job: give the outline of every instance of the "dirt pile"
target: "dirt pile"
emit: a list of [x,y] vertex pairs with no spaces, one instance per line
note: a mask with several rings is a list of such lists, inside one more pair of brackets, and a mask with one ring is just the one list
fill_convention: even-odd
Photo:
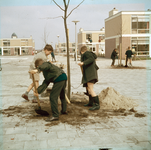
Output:
[[[83,105],[87,103],[88,103],[88,97],[83,94],[72,94],[71,97],[71,104],[68,104],[67,107],[68,115],[60,115],[59,117],[59,121],[44,124],[47,126],[52,126],[56,125],[60,123],[65,123],[79,127],[80,125],[84,125],[96,123],[100,123],[106,121],[106,123],[108,122],[111,117],[118,116],[125,117],[129,115],[134,115],[134,117],[145,117],[146,115],[140,113],[140,115],[134,108],[131,99],[122,96],[112,88],[108,88],[104,90],[99,94],[100,102],[100,108],[99,110],[91,111],[90,112],[89,107],[84,107]],[[6,117],[10,117],[17,116],[20,118],[25,118],[27,122],[31,119],[34,123],[40,119],[44,120],[48,117],[39,115],[35,112],[36,107],[37,109],[37,103],[25,102],[21,104],[23,105],[17,106],[11,106],[7,109],[2,110],[0,113],[1,113]],[[44,101],[44,103],[41,103],[41,109],[48,112],[52,116],[50,104],[49,99],[40,99]],[[58,104],[59,113],[61,110],[61,104]]]
[[101,106],[104,109],[127,109],[125,110],[131,109],[137,106],[138,106],[134,100],[130,98],[126,97],[122,95],[111,87],[109,87],[101,91],[100,95],[99,93],[99,98]]

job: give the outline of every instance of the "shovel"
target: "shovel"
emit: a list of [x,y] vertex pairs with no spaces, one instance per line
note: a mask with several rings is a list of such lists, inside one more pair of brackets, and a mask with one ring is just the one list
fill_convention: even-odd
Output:
[[[48,116],[50,114],[48,112],[41,109],[40,103],[39,96],[37,96],[38,105],[38,109],[35,109],[35,111],[36,113],[41,115],[44,116]],[[35,82],[34,74],[32,74],[33,82],[35,90],[36,95],[37,94],[37,90]]]

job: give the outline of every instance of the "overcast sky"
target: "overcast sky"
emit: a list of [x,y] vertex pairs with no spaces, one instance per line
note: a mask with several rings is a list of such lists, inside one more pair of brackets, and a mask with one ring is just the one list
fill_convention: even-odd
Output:
[[[49,43],[55,45],[58,41],[57,35],[59,35],[59,42],[66,42],[65,36],[65,32],[63,20],[62,18],[50,19],[46,19],[44,18],[51,17],[63,16],[63,11],[52,2],[52,0],[0,0],[0,38],[10,38],[13,32],[17,34],[18,38],[24,38],[22,37],[28,38],[31,34],[35,42],[35,49],[42,49],[45,45],[43,40],[45,31],[48,36],[47,41]],[[69,30],[70,42],[75,42],[75,24],[71,21],[76,20],[81,21],[77,25],[77,32],[79,32],[79,29],[82,28],[85,30],[99,30],[105,26],[104,20],[109,17],[109,11],[115,7],[119,11],[147,11],[147,9],[151,9],[149,6],[151,6],[151,0],[120,0],[120,3],[118,2],[119,0],[85,0],[77,9],[72,12],[67,21]],[[70,0],[69,12],[83,0]],[[55,0],[63,9],[62,1],[64,0]]]

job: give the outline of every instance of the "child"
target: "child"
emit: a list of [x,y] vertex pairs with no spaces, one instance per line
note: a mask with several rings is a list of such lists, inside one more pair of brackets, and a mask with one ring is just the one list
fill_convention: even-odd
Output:
[[111,55],[112,62],[111,66],[114,66],[115,61],[117,54],[117,49],[114,49]]
[[[48,58],[46,57],[51,54],[52,51],[53,53],[53,47],[51,45],[47,44],[44,49],[45,50],[41,52],[36,55],[35,56],[32,62],[31,62],[29,71],[35,69],[35,60],[39,58],[40,58],[45,62],[46,62]],[[34,86],[33,82],[32,84],[30,84],[27,90],[22,96],[25,100],[29,101],[28,96],[28,94],[30,91]],[[34,74],[35,81],[36,83],[36,87],[40,86],[39,85],[39,81],[41,79],[39,77],[39,73],[35,73],[37,74]],[[33,98],[32,102],[37,102],[37,99],[34,95],[34,100]],[[30,79],[32,79],[32,75],[30,73]]]
[[89,103],[83,106],[93,106],[88,110],[96,110],[100,109],[99,99],[97,95],[96,94],[93,89],[93,85],[97,82],[98,82],[98,78],[97,71],[99,69],[97,65],[96,64],[95,59],[98,57],[92,52],[87,51],[87,47],[86,46],[82,46],[81,49],[81,63],[78,63],[79,66],[82,66],[83,70],[83,75],[82,80],[83,86],[87,88],[89,95]]
[[54,52],[51,52],[52,59],[52,63],[54,58],[55,63],[56,61],[55,57]]
[[129,46],[125,54],[126,58],[126,65],[125,65],[127,68],[127,63],[128,61],[130,66],[131,65],[132,67],[132,62],[131,64],[132,60],[132,56],[133,54],[131,50],[130,51],[130,47]]
[[38,94],[34,93],[35,97],[36,96],[41,93],[46,89],[50,82],[52,82],[54,83],[51,91],[50,98],[49,96],[50,100],[52,113],[52,117],[47,118],[46,122],[47,121],[48,122],[52,121],[57,120],[59,119],[58,104],[58,97],[60,94],[60,99],[62,104],[61,105],[62,107],[61,114],[67,114],[66,109],[67,106],[65,98],[65,92],[67,77],[63,70],[62,70],[58,67],[49,62],[45,62],[41,59],[37,59],[35,62],[35,67],[38,69],[34,70],[31,70],[30,73],[34,74],[41,71],[43,72],[43,75],[45,79],[42,84],[37,89]]

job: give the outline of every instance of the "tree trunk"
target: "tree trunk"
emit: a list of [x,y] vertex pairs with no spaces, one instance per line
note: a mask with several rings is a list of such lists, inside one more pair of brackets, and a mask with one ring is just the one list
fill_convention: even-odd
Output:
[[64,23],[66,36],[67,50],[67,78],[68,76],[67,85],[68,89],[66,90],[68,90],[67,94],[69,99],[70,99],[70,91],[71,87],[70,80],[70,63],[69,50],[69,39],[67,26],[66,19],[66,12],[65,10]]

